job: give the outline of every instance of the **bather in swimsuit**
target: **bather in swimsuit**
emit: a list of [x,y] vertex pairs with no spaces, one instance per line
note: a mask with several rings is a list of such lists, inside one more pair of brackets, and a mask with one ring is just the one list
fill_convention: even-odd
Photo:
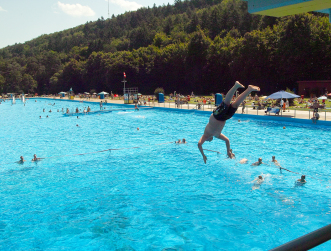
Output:
[[229,119],[234,115],[237,110],[237,108],[232,107],[231,103],[228,107],[223,101],[213,112],[213,115],[215,119],[221,121],[225,121]]

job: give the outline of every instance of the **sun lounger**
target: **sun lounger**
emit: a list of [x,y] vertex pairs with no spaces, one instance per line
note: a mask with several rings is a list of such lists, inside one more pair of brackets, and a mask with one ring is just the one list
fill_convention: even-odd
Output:
[[269,115],[271,114],[269,113],[274,113],[275,115],[279,115],[280,109],[281,108],[267,108],[267,111],[265,113]]

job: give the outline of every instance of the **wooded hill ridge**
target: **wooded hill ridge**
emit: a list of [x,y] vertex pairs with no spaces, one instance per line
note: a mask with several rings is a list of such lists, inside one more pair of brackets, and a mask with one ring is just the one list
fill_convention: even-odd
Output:
[[163,87],[167,94],[174,91],[185,94],[193,92],[197,94],[206,94],[226,91],[237,79],[245,85],[251,84],[261,86],[261,94],[267,94],[273,91],[295,87],[298,80],[329,80],[331,71],[331,25],[325,15],[317,13],[310,13],[278,18],[249,14],[247,10],[247,2],[239,0],[176,0],[173,5],[143,8],[106,19],[102,17],[95,21],[70,29],[48,35],[44,35],[23,44],[17,44],[0,49],[0,93],[17,92],[46,94],[67,91],[72,87],[76,93],[93,90],[98,91],[105,91],[122,94],[123,90],[123,71],[127,77],[126,87],[138,87],[142,94],[152,94],[157,87]]

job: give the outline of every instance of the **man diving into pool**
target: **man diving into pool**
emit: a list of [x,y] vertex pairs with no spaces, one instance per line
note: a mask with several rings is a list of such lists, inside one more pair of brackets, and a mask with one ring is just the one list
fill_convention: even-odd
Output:
[[198,147],[203,157],[205,164],[207,160],[206,154],[205,156],[202,146],[205,141],[212,141],[214,136],[215,137],[224,141],[225,141],[227,149],[227,154],[229,158],[235,158],[230,147],[230,141],[226,136],[221,133],[224,127],[226,120],[230,119],[235,113],[239,106],[252,91],[260,91],[260,87],[249,85],[247,89],[243,93],[239,95],[233,103],[231,103],[232,98],[238,88],[245,88],[242,84],[236,81],[234,86],[229,90],[225,98],[221,104],[215,109],[209,119],[209,123],[206,126],[203,134],[198,143]]

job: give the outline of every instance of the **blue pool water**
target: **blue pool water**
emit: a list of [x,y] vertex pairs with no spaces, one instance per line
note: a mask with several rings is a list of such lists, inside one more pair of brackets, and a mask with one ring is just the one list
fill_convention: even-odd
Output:
[[[56,100],[30,99],[25,106],[19,101],[12,107],[10,101],[0,104],[0,201],[0,250],[268,250],[331,223],[330,178],[331,149],[329,127],[304,125],[293,123],[262,121],[235,117],[227,122],[223,133],[229,137],[236,159],[226,159],[225,143],[217,140],[205,144],[204,148],[221,152],[205,152],[209,159],[205,165],[197,147],[197,143],[209,118],[208,114],[191,112],[167,111],[160,109],[142,109],[137,112],[131,110],[76,117],[65,117],[57,109],[78,107],[82,109],[88,105],[94,110],[98,110],[100,105]],[[270,162],[272,154],[286,168],[298,174],[285,171],[281,172]],[[307,184],[296,187],[295,182],[301,174],[306,174]],[[266,179],[259,187],[252,181],[260,174]],[[165,144],[183,138],[188,141],[188,145]],[[249,166],[261,156],[265,164],[255,167]],[[331,243],[325,243],[315,250],[331,250]],[[46,159],[36,163],[31,162],[33,154]],[[22,154],[27,161],[23,165],[15,163]],[[238,164],[241,158],[248,158],[248,164]],[[108,104],[108,108],[119,108],[124,106]],[[96,153],[106,149],[124,149]]]

